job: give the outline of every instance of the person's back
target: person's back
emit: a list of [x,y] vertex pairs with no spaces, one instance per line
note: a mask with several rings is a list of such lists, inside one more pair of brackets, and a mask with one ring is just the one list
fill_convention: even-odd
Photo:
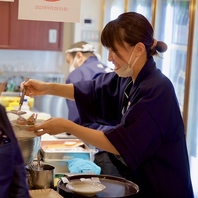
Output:
[[20,149],[16,138],[11,125],[5,111],[4,107],[0,104],[0,197],[7,198],[26,198],[30,197],[28,192],[28,188],[27,184],[26,179],[25,167]]

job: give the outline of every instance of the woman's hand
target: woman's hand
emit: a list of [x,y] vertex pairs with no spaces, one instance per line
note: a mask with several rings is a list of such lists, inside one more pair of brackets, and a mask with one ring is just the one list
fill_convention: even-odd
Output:
[[34,131],[37,136],[40,136],[46,133],[48,133],[50,135],[54,135],[64,132],[68,131],[67,130],[67,126],[70,126],[68,125],[73,123],[72,122],[63,118],[51,118],[47,120],[42,123],[43,124],[32,126],[33,127],[29,127],[25,130],[30,131]]
[[21,83],[20,87],[22,91],[25,87],[26,93],[26,95],[31,97],[41,95],[46,95],[48,92],[50,87],[49,83],[44,82],[32,79],[29,79],[29,80],[25,82],[25,81]]

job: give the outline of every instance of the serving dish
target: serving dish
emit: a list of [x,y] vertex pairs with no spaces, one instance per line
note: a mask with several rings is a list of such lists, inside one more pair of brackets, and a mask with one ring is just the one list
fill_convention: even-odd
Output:
[[42,161],[45,163],[50,164],[56,167],[55,172],[57,174],[64,174],[69,172],[68,167],[68,161],[74,158],[79,158],[92,161],[94,160],[94,156],[97,151],[96,149],[91,149],[83,142],[79,139],[75,138],[76,139],[66,139],[46,140],[42,140],[41,143],[41,147],[40,152],[41,150]]
[[98,193],[104,191],[106,187],[102,184],[97,182],[87,181],[72,181],[74,182],[69,182],[66,186],[67,189],[75,193],[88,197],[92,197]]
[[91,160],[93,161],[94,153],[98,151],[91,149],[83,142],[79,139],[64,139],[66,140],[60,139],[56,139],[58,140],[47,140],[41,141],[41,152],[42,158],[48,161],[51,160],[60,160],[67,161],[73,158],[81,158]]
[[[95,179],[99,179],[100,183],[104,185],[106,188],[102,191],[93,196],[93,198],[130,198],[136,195],[139,191],[139,187],[133,182],[120,177],[118,177],[107,175],[84,174],[80,174],[70,175],[67,174],[66,178],[68,179],[69,183],[76,181],[81,181],[83,177],[83,179],[90,179],[90,177],[93,181]],[[81,198],[86,196],[84,196],[76,193],[67,188],[65,183],[60,179],[57,185],[57,189],[58,193],[64,197],[71,198]]]

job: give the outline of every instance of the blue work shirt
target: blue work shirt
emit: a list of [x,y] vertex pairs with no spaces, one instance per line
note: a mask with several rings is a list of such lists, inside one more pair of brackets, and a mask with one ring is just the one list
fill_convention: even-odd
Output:
[[188,156],[187,152],[184,126],[176,95],[171,81],[157,68],[153,58],[150,57],[138,75],[133,85],[129,94],[127,111],[122,115],[124,96],[124,91],[132,78],[121,78],[115,73],[101,74],[96,80],[80,82],[74,84],[74,95],[81,119],[82,123],[95,122],[101,122],[107,125],[115,125],[114,129],[104,131],[105,135],[118,151],[123,159],[123,171],[125,178],[134,182],[140,187],[139,197],[160,198],[194,198],[191,181]]
[[[87,59],[82,65],[71,72],[66,80],[66,83],[73,83],[71,84],[81,81],[90,80],[95,78],[101,74],[103,73],[107,73],[109,70],[107,66],[100,62],[96,56],[91,56],[87,58]],[[80,123],[78,110],[77,109],[75,101],[69,100],[65,100],[67,101],[68,111],[68,119],[78,124]],[[97,127],[95,123],[93,127]]]

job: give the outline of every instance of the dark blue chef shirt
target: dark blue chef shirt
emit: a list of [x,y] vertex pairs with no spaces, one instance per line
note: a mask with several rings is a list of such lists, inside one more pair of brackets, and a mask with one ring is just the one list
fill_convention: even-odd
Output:
[[[102,73],[107,73],[107,66],[106,66],[99,61],[96,56],[90,56],[82,65],[71,72],[66,80],[66,83],[75,83],[81,81],[94,79]],[[67,102],[69,112],[68,113],[68,119],[73,121],[74,122],[79,124],[79,114],[76,106],[75,101],[70,100],[66,100]]]
[[103,74],[94,80],[76,83],[74,85],[76,102],[82,122],[82,123],[91,122],[101,122],[107,125],[116,125],[115,129],[106,130],[105,135],[116,148],[124,161],[125,173],[125,177],[139,185],[140,190],[139,197],[166,198],[190,198],[194,197],[191,182],[188,157],[186,145],[184,126],[178,103],[174,89],[170,80],[157,69],[153,58],[151,57],[142,69],[139,74],[129,93],[128,108],[123,116],[122,114],[124,95],[124,91],[131,79],[118,77],[118,75],[114,73]]

